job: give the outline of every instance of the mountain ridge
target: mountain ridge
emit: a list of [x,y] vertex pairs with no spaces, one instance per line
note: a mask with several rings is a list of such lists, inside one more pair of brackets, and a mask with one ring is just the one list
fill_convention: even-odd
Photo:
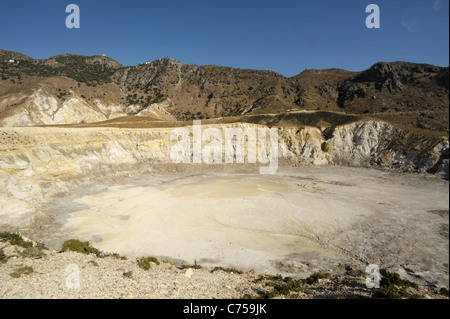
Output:
[[[201,67],[211,67],[226,68],[247,71],[266,72],[275,73],[287,79],[297,77],[306,71],[306,72],[337,71],[342,71],[354,73],[359,73],[370,69],[365,69],[358,71],[351,71],[336,67],[324,68],[317,69],[311,68],[307,68],[294,76],[287,76],[269,69],[257,69],[237,67],[233,67],[224,65],[212,64],[206,64],[202,65],[194,63],[184,63],[176,59],[167,56],[165,57],[156,59],[152,61],[139,63],[135,65],[124,65],[112,58],[104,54],[87,55],[81,54],[75,54],[67,53],[59,54],[41,59],[34,58],[16,51],[0,49],[0,61],[4,59],[4,57],[12,56],[21,57],[21,59],[26,59],[40,61],[51,60],[59,57],[76,56],[87,58],[103,57],[114,62],[122,67],[127,68],[135,67],[152,63],[156,61],[165,60],[174,61],[186,66],[191,65]],[[395,61],[380,61],[373,64],[372,67],[378,64],[387,64],[391,65],[400,64],[430,67],[445,68],[449,69],[449,66],[440,66],[422,62],[410,62],[397,60]]]
[[[307,69],[290,78],[273,71],[235,68],[226,66],[186,64],[168,57],[132,66],[125,66],[104,55],[91,56],[64,54],[44,59],[34,59],[17,52],[0,50],[0,126],[18,125],[67,124],[106,120],[118,117],[148,114],[146,109],[151,107],[167,120],[167,113],[175,120],[207,119],[251,114],[280,113],[294,111],[323,111],[370,115],[381,119],[408,126],[448,133],[448,97],[449,93],[448,68],[423,63],[401,62],[377,62],[368,69],[357,72],[336,68],[326,69]],[[39,120],[38,114],[32,119],[26,116],[37,104],[30,99],[37,86],[54,98],[55,109],[59,109],[72,98],[98,115],[88,118],[76,117],[61,119],[55,122]],[[27,96],[19,99],[17,91]],[[103,111],[99,110],[98,103],[102,104]]]

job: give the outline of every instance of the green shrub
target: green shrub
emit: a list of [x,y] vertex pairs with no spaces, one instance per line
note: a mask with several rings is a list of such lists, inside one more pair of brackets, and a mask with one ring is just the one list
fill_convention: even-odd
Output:
[[0,249],[0,263],[6,263],[8,258],[4,252],[3,249]]
[[319,282],[319,279],[325,279],[330,278],[330,274],[328,273],[314,273],[306,279],[306,282],[311,285],[312,284]]
[[127,271],[129,272],[125,272],[124,271],[123,276],[127,278],[132,278],[133,274],[133,272],[131,271]]
[[34,258],[41,258],[45,256],[45,253],[41,250],[37,248],[33,247],[28,247],[30,248],[26,248],[23,252],[22,250],[21,256],[25,257]]
[[190,268],[197,269],[201,269],[202,267],[201,265],[197,264],[197,262],[198,261],[194,260],[194,264],[190,265],[182,265],[181,268],[184,269]]
[[14,278],[18,278],[22,275],[29,275],[33,273],[34,271],[34,269],[30,266],[26,266],[18,268],[15,272],[11,273],[10,272],[10,276]]
[[417,294],[414,294],[409,291],[408,292],[408,288],[419,289],[417,284],[404,279],[401,279],[399,274],[395,273],[391,273],[385,270],[381,270],[380,272],[383,277],[380,282],[380,288],[376,289],[373,294],[373,298],[388,299],[414,299],[419,298]]
[[127,257],[119,255],[118,253],[108,253],[102,252],[100,257],[112,257],[116,259],[125,260],[127,260]]
[[145,270],[149,270],[151,267],[151,262],[156,263],[154,264],[160,265],[160,263],[158,259],[154,257],[142,257],[137,260],[137,263],[139,267]]
[[246,295],[242,298],[249,299],[268,299],[276,297],[281,295],[284,296],[289,296],[287,297],[292,298],[296,297],[291,292],[298,292],[302,290],[302,282],[293,280],[293,279],[288,277],[284,278],[280,275],[273,276],[269,275],[261,275],[253,282],[266,281],[266,286],[270,286],[273,287],[271,291],[259,291],[255,296]]
[[79,240],[75,239],[71,239],[64,242],[61,249],[63,252],[68,250],[85,254],[94,254],[98,256],[99,256],[101,252],[97,249],[91,246],[89,242],[83,242]]
[[2,232],[1,234],[0,232],[0,240],[4,242],[10,241],[9,242],[10,244],[20,246],[24,248],[29,248],[33,246],[33,243],[29,241],[25,241],[19,234],[6,232]]
[[225,272],[230,273],[242,274],[243,272],[234,268],[227,268],[219,267],[215,267],[212,271],[211,269],[211,273],[215,273],[213,272],[218,271],[220,270]]
[[282,276],[278,274],[278,275],[275,276],[271,275],[263,275],[257,276],[259,277],[255,279],[254,282],[255,283],[266,280],[271,281],[280,282],[284,280]]
[[378,289],[376,289],[372,296],[377,299],[416,299],[419,297],[415,295],[408,292],[406,287],[385,286],[387,287],[381,287]]
[[405,288],[411,287],[417,289],[418,285],[417,284],[407,280],[401,278],[399,274],[395,273],[391,273],[384,270],[379,271],[383,276],[380,283],[380,286],[390,286],[394,285],[400,287],[407,287]]
[[326,153],[332,153],[333,149],[333,148],[332,144],[326,143],[328,142],[323,142],[321,146],[322,151]]
[[273,285],[273,291],[269,293],[267,297],[269,298],[273,298],[280,295],[286,296],[291,294],[291,292],[299,292],[301,289],[302,284],[298,281],[295,281],[289,278],[288,278],[284,280],[286,281],[285,282]]

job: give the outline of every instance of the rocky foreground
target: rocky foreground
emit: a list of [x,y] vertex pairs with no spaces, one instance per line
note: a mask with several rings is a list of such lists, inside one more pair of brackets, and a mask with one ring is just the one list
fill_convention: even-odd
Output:
[[113,254],[101,253],[94,248],[83,253],[68,250],[64,252],[47,249],[41,245],[8,233],[0,233],[0,299],[7,299],[150,299],[232,299],[239,298],[324,299],[331,298],[344,299],[367,298],[378,298],[439,299],[448,298],[448,290],[433,291],[418,286],[410,281],[401,279],[396,273],[384,273],[380,289],[370,289],[366,287],[366,272],[349,265],[340,265],[326,273],[315,273],[304,279],[294,279],[262,275],[252,271],[243,273],[238,270],[221,268],[207,269],[198,265],[177,265],[152,258],[129,259]]

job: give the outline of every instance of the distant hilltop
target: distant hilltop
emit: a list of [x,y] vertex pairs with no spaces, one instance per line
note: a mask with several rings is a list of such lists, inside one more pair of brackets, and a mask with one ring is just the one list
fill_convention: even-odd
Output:
[[123,116],[151,116],[155,119],[165,121],[220,118],[224,117],[288,112],[302,110],[316,110],[354,114],[362,114],[398,124],[434,131],[448,132],[449,104],[449,68],[431,65],[405,62],[380,62],[361,72],[352,72],[340,69],[306,70],[295,76],[289,78],[272,71],[231,68],[226,66],[185,64],[167,57],[133,66],[125,66],[103,54],[92,56],[65,54],[43,59],[34,59],[23,54],[11,51],[0,50],[0,126],[85,123],[107,120]]

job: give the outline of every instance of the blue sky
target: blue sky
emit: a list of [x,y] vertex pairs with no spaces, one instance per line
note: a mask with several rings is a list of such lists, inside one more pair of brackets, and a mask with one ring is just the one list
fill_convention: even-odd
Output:
[[[275,0],[139,0],[118,1],[90,0],[59,0],[47,1],[25,0],[0,0],[0,48],[20,52],[35,58],[42,58],[67,53],[88,55],[105,54],[125,65],[134,65],[168,56],[186,64],[193,63],[200,65],[213,64],[242,68],[269,69],[287,76],[295,75],[306,69],[340,68],[355,71],[365,70],[378,61],[403,61],[427,63],[443,66],[449,66],[449,0],[347,0],[343,1],[329,0],[301,1]],[[368,15],[365,11],[366,6],[372,3],[379,5],[381,25],[380,29],[368,29],[364,23]],[[65,25],[67,4],[76,3],[80,9],[80,29],[68,29]]]

